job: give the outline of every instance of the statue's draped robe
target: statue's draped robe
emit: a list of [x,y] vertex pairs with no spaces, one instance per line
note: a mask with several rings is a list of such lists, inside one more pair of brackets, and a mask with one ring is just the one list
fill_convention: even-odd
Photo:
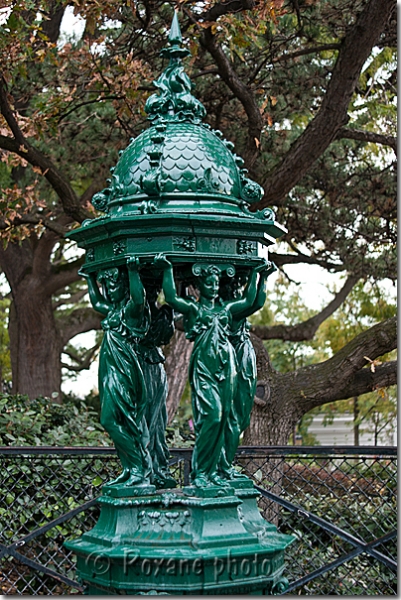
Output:
[[115,444],[116,450],[124,469],[128,469],[133,474],[144,477],[148,476],[151,470],[151,462],[148,450],[149,438],[147,426],[144,416],[147,398],[145,380],[133,345],[145,336],[149,326],[149,315],[145,314],[143,321],[137,329],[129,328],[126,321],[124,309],[112,309],[102,323],[104,335],[100,351],[99,366],[99,387],[101,406],[101,422]]
[[153,476],[156,484],[162,484],[165,479],[171,477],[168,468],[169,452],[165,437],[165,432],[167,424],[167,411],[166,402],[168,390],[166,373],[163,365],[165,358],[159,346],[168,343],[174,332],[173,317],[172,309],[168,305],[163,305],[152,318],[151,324],[148,332],[137,346],[138,355],[145,381],[147,393],[147,403],[145,413],[145,417],[149,433],[149,444],[148,449],[151,456],[153,467]]
[[226,428],[230,426],[229,416],[232,409],[237,386],[237,373],[235,353],[233,347],[228,338],[231,320],[231,313],[223,308],[216,312],[199,303],[197,317],[194,325],[186,334],[188,339],[195,340],[189,367],[189,380],[191,384],[192,404],[196,439],[193,453],[192,466],[192,479],[204,475],[208,477],[216,473],[217,465],[224,442]]
[[239,443],[241,433],[249,426],[251,413],[256,389],[257,376],[256,357],[249,333],[250,325],[246,319],[241,319],[231,331],[229,338],[235,351],[238,372],[236,393],[234,397],[232,410],[229,417],[230,425],[226,428],[225,439],[219,464],[219,468],[223,473],[229,471],[233,462]]

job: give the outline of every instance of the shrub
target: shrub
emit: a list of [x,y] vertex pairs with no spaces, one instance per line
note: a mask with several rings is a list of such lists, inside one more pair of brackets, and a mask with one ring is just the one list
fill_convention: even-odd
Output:
[[62,404],[57,404],[49,398],[41,397],[31,400],[25,395],[0,394],[0,445],[15,446],[112,446],[109,436],[100,425],[97,411],[81,400],[66,396]]

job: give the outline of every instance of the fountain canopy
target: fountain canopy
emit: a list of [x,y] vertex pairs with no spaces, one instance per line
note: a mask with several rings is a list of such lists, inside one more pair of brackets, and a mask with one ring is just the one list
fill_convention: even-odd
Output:
[[192,84],[182,65],[182,58],[190,53],[183,46],[177,15],[175,13],[167,46],[161,54],[169,58],[169,65],[155,83],[158,92],[148,98],[145,107],[151,125],[136,138],[131,140],[127,148],[121,152],[119,162],[112,169],[107,188],[93,196],[92,203],[97,210],[104,212],[104,216],[85,221],[80,228],[67,235],[86,250],[86,271],[93,271],[126,263],[127,257],[137,255],[143,264],[151,263],[155,255],[163,251],[177,267],[200,261],[219,265],[224,272],[230,264],[238,271],[246,271],[260,261],[261,246],[268,247],[287,231],[277,223],[270,208],[254,212],[249,211],[250,205],[261,200],[263,193],[261,186],[249,178],[242,158],[234,153],[234,144],[224,139],[223,133],[202,122],[206,114],[204,106],[192,94]]

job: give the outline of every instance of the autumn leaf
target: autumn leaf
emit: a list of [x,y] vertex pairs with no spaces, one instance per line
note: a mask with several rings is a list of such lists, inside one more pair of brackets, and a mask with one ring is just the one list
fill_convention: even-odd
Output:
[[369,357],[365,356],[364,355],[364,359],[367,360],[370,364],[370,369],[373,374],[375,371],[376,366],[378,366],[382,364],[383,363],[379,360],[371,360]]

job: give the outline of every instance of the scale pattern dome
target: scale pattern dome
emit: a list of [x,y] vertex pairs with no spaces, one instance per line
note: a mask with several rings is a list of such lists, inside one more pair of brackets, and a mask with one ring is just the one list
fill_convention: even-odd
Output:
[[[223,195],[240,198],[241,187],[239,170],[232,153],[217,135],[203,126],[183,122],[153,126],[135,138],[122,154],[118,163],[113,172],[110,188],[110,201],[120,198],[125,198],[146,193],[149,195],[204,194]],[[153,175],[154,182],[152,194],[152,184],[148,180]]]
[[108,188],[93,196],[92,203],[97,209],[108,212],[120,209],[123,203],[127,208],[133,204],[149,203],[147,209],[157,210],[155,200],[165,206],[172,200],[188,200],[197,204],[200,200],[214,198],[226,204],[253,203],[261,199],[264,191],[258,184],[247,177],[246,170],[241,168],[244,160],[232,153],[234,145],[222,138],[221,132],[212,130],[202,120],[206,113],[204,105],[192,95],[192,84],[181,63],[181,58],[189,53],[183,47],[177,17],[169,37],[170,46],[163,50],[163,55],[170,57],[169,65],[154,84],[158,89],[158,93],[151,95],[146,102],[145,109],[152,124],[149,129],[141,133],[121,154],[118,164],[111,170],[112,175]]

